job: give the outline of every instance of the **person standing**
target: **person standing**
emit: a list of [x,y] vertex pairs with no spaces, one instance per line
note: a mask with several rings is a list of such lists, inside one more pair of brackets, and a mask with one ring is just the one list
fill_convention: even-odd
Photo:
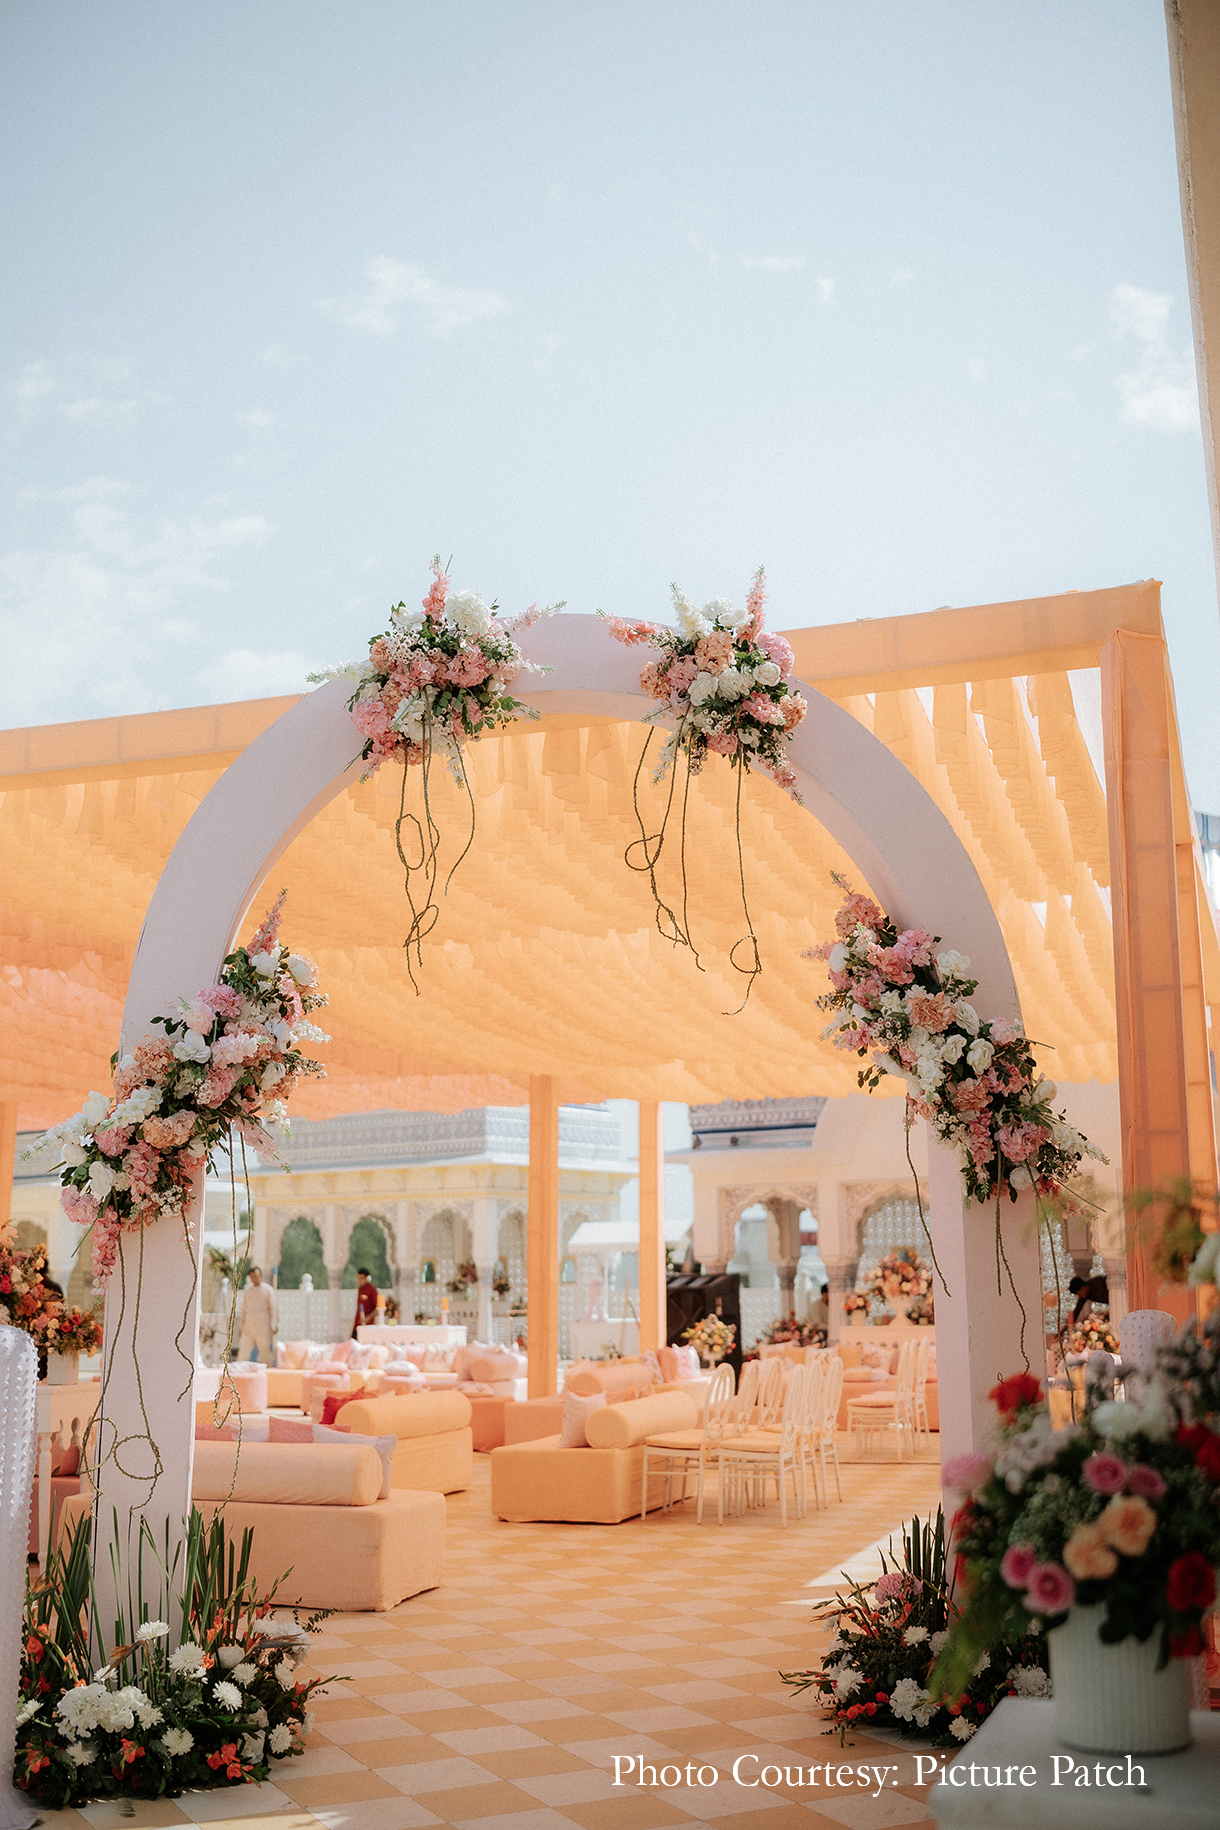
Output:
[[810,1301],[807,1307],[806,1321],[813,1326],[828,1331],[829,1319],[829,1310],[828,1301],[829,1289],[827,1283],[822,1283],[820,1291],[820,1295],[817,1301]]
[[258,1360],[265,1365],[274,1365],[272,1338],[278,1329],[278,1316],[274,1289],[269,1285],[263,1285],[260,1267],[250,1267],[242,1294],[240,1337],[237,1358],[243,1360]]
[[357,1304],[355,1318],[351,1334],[353,1339],[357,1338],[357,1329],[363,1325],[372,1325],[376,1319],[378,1291],[367,1268],[357,1268]]

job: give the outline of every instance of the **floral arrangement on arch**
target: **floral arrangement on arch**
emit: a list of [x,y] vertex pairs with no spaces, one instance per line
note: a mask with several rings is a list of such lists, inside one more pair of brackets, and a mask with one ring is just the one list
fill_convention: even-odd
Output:
[[700,1358],[715,1362],[727,1356],[732,1350],[736,1335],[736,1325],[724,1322],[720,1315],[708,1315],[684,1332],[682,1340],[694,1347]]
[[182,1221],[195,1174],[234,1133],[262,1154],[276,1158],[275,1136],[287,1133],[286,1102],[302,1077],[324,1075],[322,1065],[298,1047],[305,1040],[329,1041],[307,1014],[325,1004],[313,962],[292,952],[277,938],[286,892],[282,892],[251,940],[226,958],[218,982],[203,988],[194,1000],[180,999],[179,1014],[151,1019],[162,1036],[147,1035],[115,1065],[113,1094],[91,1092],[82,1110],[38,1139],[24,1158],[57,1156],[62,1164],[61,1206],[70,1219],[91,1229],[94,1283],[104,1285],[113,1271],[120,1237],[166,1218]]
[[[14,1779],[33,1800],[55,1809],[118,1797],[174,1797],[188,1790],[258,1784],[270,1777],[283,1758],[303,1754],[314,1723],[309,1701],[326,1680],[299,1677],[298,1669],[319,1619],[272,1618],[276,1587],[263,1597],[247,1575],[250,1531],[239,1547],[227,1543],[219,1519],[208,1529],[196,1512],[188,1522],[183,1595],[159,1598],[173,1622],[148,1617],[148,1605],[134,1599],[139,1621],[119,1622],[122,1644],[104,1654],[90,1633],[91,1574],[88,1518],[80,1522],[69,1549],[52,1552],[45,1580],[27,1590]],[[130,1572],[136,1589],[158,1565],[157,1549],[144,1526],[140,1570]],[[224,1566],[226,1548],[235,1580],[229,1589]]]
[[89,1355],[98,1351],[102,1342],[102,1329],[94,1314],[66,1304],[46,1283],[47,1253],[43,1244],[25,1250],[0,1241],[0,1322],[28,1332],[39,1349],[60,1355],[77,1354]]
[[1202,1621],[1216,1598],[1216,1567],[1220,1560],[1220,1437],[1208,1421],[1220,1410],[1220,1336],[1212,1317],[1202,1333],[1192,1320],[1154,1360],[1138,1403],[1108,1398],[1104,1383],[1089,1383],[1084,1419],[1056,1431],[1042,1403],[1041,1386],[1028,1372],[1005,1379],[990,1392],[999,1416],[996,1451],[962,1456],[944,1466],[944,1485],[967,1496],[954,1523],[954,1543],[965,1570],[965,1603],[934,1673],[936,1694],[955,1695],[979,1656],[1005,1637],[1023,1634],[1035,1620],[1052,1633],[1076,1606],[1104,1608],[1098,1637],[1108,1645],[1157,1635],[1159,1667],[1171,1657],[1193,1657],[1203,1649]]
[[858,1085],[873,1091],[888,1072],[901,1073],[908,1085],[908,1115],[927,1118],[938,1138],[958,1155],[968,1196],[982,1203],[1032,1188],[1044,1197],[1059,1193],[1086,1156],[1107,1159],[1052,1106],[1057,1086],[1038,1074],[1031,1045],[1019,1022],[983,1019],[970,1001],[979,983],[968,977],[970,959],[953,950],[936,951],[940,939],[919,929],[899,931],[875,903],[835,877],[848,894],[836,917],[837,937],[805,955],[826,962],[833,990],[818,999],[819,1007],[835,1014],[825,1034],[869,1064],[858,1073]]
[[[367,780],[389,759],[403,767],[402,797],[396,827],[396,842],[412,919],[405,945],[410,976],[418,994],[412,963],[421,964],[421,942],[439,917],[434,898],[440,839],[430,795],[431,766],[438,754],[456,781],[471,795],[462,753],[464,744],[537,713],[513,696],[511,688],[521,673],[547,671],[526,660],[515,638],[541,618],[557,613],[564,605],[533,606],[507,621],[475,591],[451,591],[451,581],[437,554],[432,564],[433,582],[419,609],[409,610],[402,600],[390,610],[390,629],[370,638],[368,659],[308,675],[311,684],[342,677],[356,682],[348,710],[362,739]],[[420,769],[423,817],[406,812],[407,784],[412,766]],[[423,901],[417,908],[412,881],[422,879]],[[475,812],[470,796],[471,835],[461,856],[473,841]],[[411,853],[403,848],[404,827]]]
[[943,1514],[930,1524],[915,1520],[903,1536],[903,1567],[891,1567],[882,1552],[883,1574],[874,1584],[851,1583],[847,1597],[840,1595],[815,1611],[814,1620],[833,1629],[819,1666],[779,1675],[797,1691],[814,1690],[843,1743],[849,1730],[873,1728],[929,1736],[936,1745],[948,1746],[967,1741],[1004,1696],[1044,1698],[1050,1695],[1045,1643],[1037,1624],[1020,1637],[981,1654],[960,1693],[948,1703],[937,1698],[928,1687],[933,1665],[948,1641],[957,1610],[946,1579]]
[[[675,583],[671,588],[678,628],[602,615],[616,641],[651,647],[659,653],[641,672],[640,687],[658,703],[649,718],[671,724],[654,771],[654,782],[671,782],[660,831],[649,835],[639,811],[638,780],[653,741],[651,731],[639,760],[635,803],[641,836],[627,848],[626,863],[649,876],[659,932],[695,953],[686,904],[685,841],[685,792],[680,807],[682,907],[680,914],[661,898],[656,877],[674,804],[678,758],[685,758],[688,781],[702,770],[709,753],[724,757],[737,772],[736,825],[740,890],[748,932],[729,954],[732,966],[747,977],[746,1000],[761,967],[748,906],[741,846],[741,790],[744,771],[757,768],[799,802],[787,744],[808,711],[808,702],[790,680],[795,655],[784,636],[763,629],[764,572],[759,567],[742,610],[721,596],[697,609]],[[738,947],[746,950],[747,965],[736,962]]]

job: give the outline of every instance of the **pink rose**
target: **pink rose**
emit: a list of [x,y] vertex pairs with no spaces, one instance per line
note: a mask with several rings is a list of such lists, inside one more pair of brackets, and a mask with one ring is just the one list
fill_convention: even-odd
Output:
[[1075,1584],[1064,1568],[1058,1564],[1035,1564],[1029,1570],[1025,1605],[1030,1612],[1056,1614],[1067,1611],[1075,1602]]
[[1162,1498],[1167,1489],[1167,1484],[1162,1476],[1153,1468],[1145,1464],[1137,1464],[1129,1470],[1126,1483],[1127,1491],[1141,1496],[1153,1502]]
[[1001,1574],[1004,1581],[1010,1588],[1025,1590],[1030,1573],[1036,1562],[1036,1552],[1034,1546],[1027,1544],[1016,1544],[1009,1547],[1001,1561]]
[[942,1469],[942,1479],[945,1486],[961,1493],[969,1493],[984,1485],[994,1471],[989,1457],[979,1452],[971,1452],[952,1459]]
[[1088,1458],[1083,1464],[1082,1473],[1085,1482],[1096,1492],[1109,1495],[1121,1492],[1127,1484],[1129,1469],[1119,1456],[1106,1452],[1099,1452]]
[[709,749],[724,756],[731,756],[736,753],[738,746],[738,738],[731,732],[717,732],[708,734],[706,741]]

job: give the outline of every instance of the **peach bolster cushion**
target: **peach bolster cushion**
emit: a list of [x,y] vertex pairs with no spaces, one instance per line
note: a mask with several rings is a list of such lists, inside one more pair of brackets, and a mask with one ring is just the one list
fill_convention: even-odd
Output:
[[610,1394],[632,1387],[641,1395],[647,1391],[651,1381],[650,1369],[642,1362],[621,1360],[570,1367],[565,1377],[565,1391],[571,1391],[582,1396],[589,1396],[599,1391],[605,1392],[609,1400]]
[[375,1449],[357,1444],[329,1444],[312,1452],[303,1445],[284,1443],[243,1443],[239,1454],[237,1443],[196,1441],[191,1500],[196,1501],[279,1504],[305,1506],[370,1506],[377,1502],[382,1485],[382,1461]]
[[417,1437],[437,1435],[470,1427],[472,1413],[469,1399],[458,1391],[425,1391],[415,1395],[391,1395],[370,1399],[357,1398],[350,1406],[344,1407],[343,1422],[353,1433],[375,1436],[393,1433],[401,1440]]
[[586,1435],[590,1447],[600,1449],[626,1449],[642,1443],[651,1435],[694,1428],[698,1422],[698,1407],[693,1399],[681,1392],[669,1392],[604,1407],[591,1413],[586,1421]]

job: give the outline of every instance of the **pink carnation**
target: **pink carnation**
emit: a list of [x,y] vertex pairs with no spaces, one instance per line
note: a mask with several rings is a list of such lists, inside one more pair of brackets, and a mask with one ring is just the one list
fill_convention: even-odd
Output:
[[1106,1452],[1099,1452],[1089,1457],[1084,1463],[1081,1470],[1084,1481],[1096,1492],[1109,1495],[1121,1492],[1127,1484],[1129,1472],[1127,1465],[1120,1457]]
[[770,660],[780,668],[781,675],[786,679],[791,672],[795,659],[793,650],[785,638],[778,633],[763,631],[756,637],[756,645]]
[[1010,1546],[1005,1553],[1001,1563],[1001,1575],[1005,1583],[1013,1589],[1025,1590],[1031,1572],[1036,1563],[1036,1549],[1031,1545],[1022,1543]]
[[1138,1464],[1129,1469],[1126,1482],[1126,1490],[1153,1501],[1161,1499],[1167,1490],[1167,1484],[1162,1476],[1153,1468],[1145,1464]]
[[1065,1569],[1057,1563],[1040,1564],[1034,1563],[1028,1574],[1025,1605],[1030,1612],[1056,1614],[1067,1611],[1075,1602],[1075,1583]]
[[970,1452],[952,1459],[943,1466],[942,1481],[945,1486],[961,1493],[969,1493],[984,1485],[994,1470],[990,1458],[978,1452]]

